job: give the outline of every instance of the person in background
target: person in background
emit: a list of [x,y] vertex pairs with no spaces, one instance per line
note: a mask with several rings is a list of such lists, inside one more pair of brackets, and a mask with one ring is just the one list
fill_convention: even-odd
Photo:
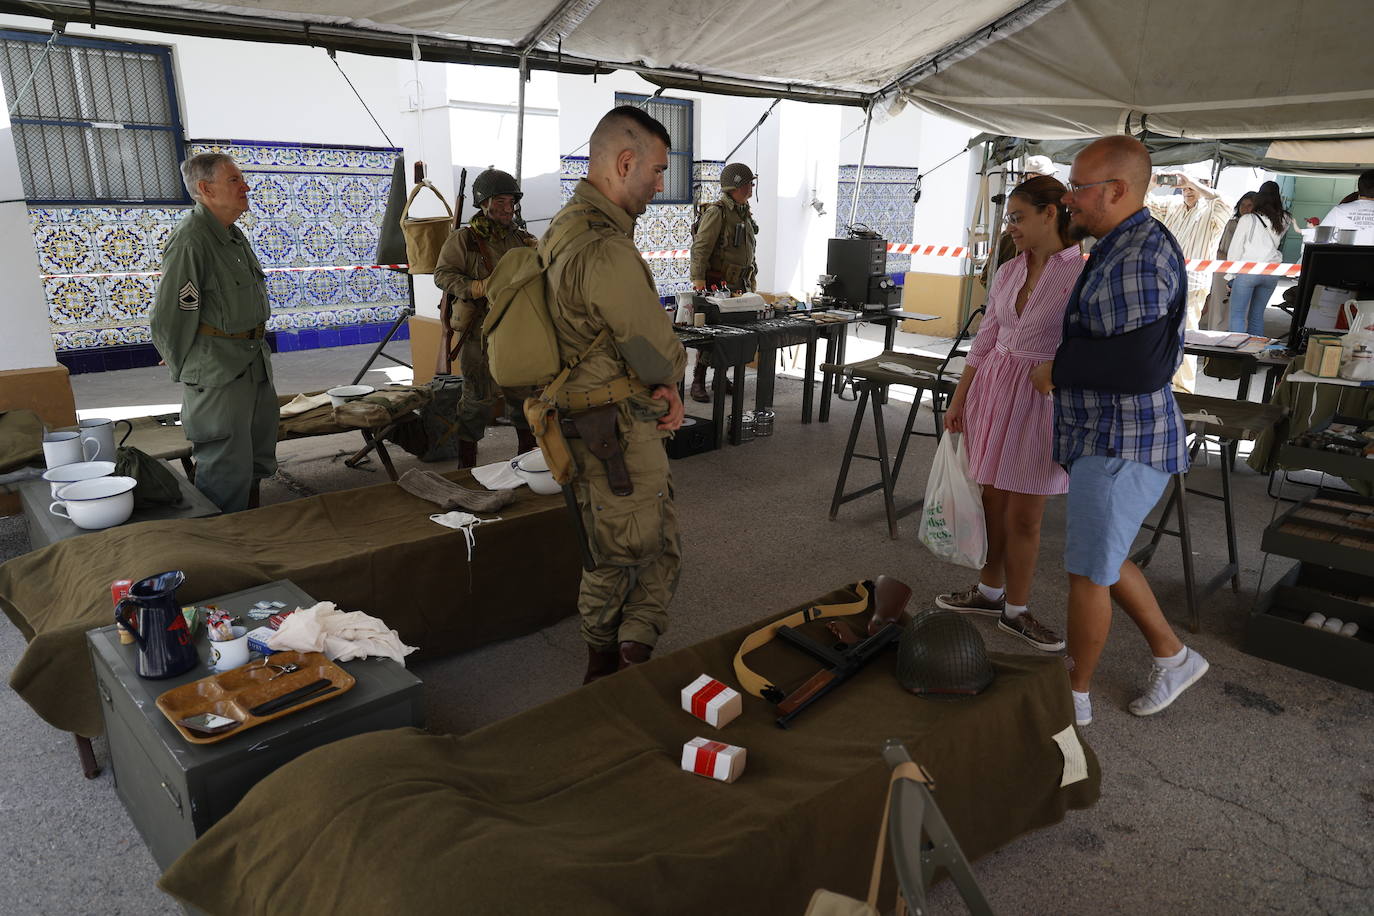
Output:
[[[721,197],[703,207],[693,231],[690,272],[693,289],[698,292],[719,288],[735,293],[755,291],[757,271],[755,253],[759,226],[753,218],[748,202],[753,194],[756,177],[747,164],[737,162],[725,165],[720,174]],[[707,354],[699,351],[690,388],[691,399],[703,403],[711,401],[706,385]],[[727,378],[726,392],[733,390]]]
[[271,351],[265,336],[270,307],[263,271],[248,239],[234,223],[249,210],[249,186],[234,159],[222,153],[203,153],[187,159],[180,167],[186,187],[196,204],[176,226],[166,244],[161,278],[150,314],[150,328],[154,345],[176,381],[183,384],[182,428],[192,447],[196,467],[195,486],[224,513],[257,506],[260,480],[275,473],[279,409],[272,381]]
[[[1208,330],[1226,330],[1229,326],[1229,286],[1224,274],[1217,272],[1211,273],[1211,287],[1200,324]],[[1215,253],[1215,259],[1224,260],[1240,216],[1253,212],[1255,192],[1247,191],[1238,200],[1231,216],[1221,234]]]
[[[1273,263],[1282,261],[1280,244],[1292,221],[1291,215],[1284,209],[1277,183],[1266,180],[1255,194],[1253,212],[1240,216],[1226,255],[1228,261]],[[1244,332],[1254,336],[1264,336],[1264,317],[1269,302],[1278,283],[1279,277],[1256,274],[1231,275],[1229,331]]]
[[1065,198],[1073,237],[1097,239],[1065,309],[1064,335],[1053,359],[1031,370],[1032,382],[1041,393],[1055,393],[1055,459],[1069,469],[1064,565],[1069,577],[1068,650],[1076,725],[1092,723],[1090,686],[1111,626],[1113,599],[1127,613],[1148,644],[1154,660],[1144,693],[1127,705],[1132,715],[1147,716],[1161,712],[1208,671],[1208,661],[1178,640],[1141,570],[1129,558],[1131,544],[1172,474],[1187,471],[1186,429],[1169,381],[1182,357],[1187,285],[1184,257],[1174,237],[1144,207],[1151,167],[1147,148],[1135,138],[1117,135],[1096,140],[1075,157]]
[[1354,200],[1346,200],[1332,208],[1322,220],[1320,225],[1356,229],[1355,245],[1374,245],[1374,170],[1367,170],[1358,177],[1356,196]]
[[1034,390],[1029,373],[1034,365],[1052,358],[1061,337],[1065,306],[1084,264],[1076,242],[1068,235],[1068,215],[1061,202],[1067,189],[1052,176],[1035,176],[1021,183],[1008,195],[1005,231],[1019,253],[997,270],[986,313],[943,422],[948,432],[967,434],[970,473],[981,486],[989,552],[977,584],[963,592],[937,595],[937,606],[958,612],[997,615],[999,628],[1046,652],[1064,648],[1064,640],[1027,611],[1040,546],[1040,529],[1046,497],[1067,492],[1068,476],[1053,459],[1053,399]]
[[[1158,184],[1161,175],[1152,175],[1151,192],[1145,201],[1149,210],[1175,237],[1187,260],[1204,260],[1210,258],[1229,215],[1227,205],[1209,186],[1205,178],[1195,180],[1182,171],[1167,173],[1172,186]],[[1198,330],[1209,289],[1208,275],[1189,271],[1188,276],[1188,296],[1185,330]],[[1186,355],[1173,381],[1175,389],[1189,393],[1195,392],[1197,358]],[[1169,190],[1176,186],[1182,193],[1163,196],[1156,193],[1160,189]]]
[[458,361],[464,383],[457,411],[458,467],[468,468],[476,466],[478,445],[493,419],[499,403],[504,402],[504,411],[517,432],[517,455],[537,447],[521,407],[528,391],[503,392],[492,380],[482,325],[488,309],[485,284],[502,257],[513,248],[536,245],[538,240],[515,224],[516,207],[523,195],[517,182],[508,172],[488,168],[478,175],[472,185],[474,205],[478,208],[467,225],[451,233],[442,248],[434,272],[434,284],[453,297],[452,325],[460,338]]

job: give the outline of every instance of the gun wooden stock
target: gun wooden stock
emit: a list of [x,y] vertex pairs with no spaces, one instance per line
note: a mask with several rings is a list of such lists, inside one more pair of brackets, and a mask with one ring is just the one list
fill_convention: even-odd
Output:
[[777,705],[778,712],[789,715],[816,698],[823,689],[836,679],[837,675],[831,669],[825,669],[816,673]]

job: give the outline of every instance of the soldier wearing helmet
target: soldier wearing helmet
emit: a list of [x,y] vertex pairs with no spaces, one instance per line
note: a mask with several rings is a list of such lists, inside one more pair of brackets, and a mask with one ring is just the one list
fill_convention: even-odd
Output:
[[[466,226],[452,233],[441,250],[434,274],[435,284],[453,298],[452,327],[461,337],[458,358],[464,384],[458,410],[459,467],[471,467],[476,465],[477,443],[482,439],[504,393],[495,385],[489,370],[486,343],[480,328],[487,309],[485,283],[505,252],[522,245],[534,246],[538,240],[515,224],[516,207],[523,194],[513,176],[501,170],[488,169],[477,175],[472,187],[474,204],[479,208]],[[519,454],[536,447],[521,408],[527,392],[504,392],[505,410],[517,432]]]
[[[691,251],[691,280],[693,288],[699,291],[717,287],[739,292],[754,290],[757,270],[755,253],[758,225],[752,217],[748,201],[752,196],[756,177],[746,164],[736,162],[725,166],[720,175],[721,197],[703,207],[694,233]],[[706,363],[699,353],[689,394],[698,402],[709,402],[710,398],[706,385]]]

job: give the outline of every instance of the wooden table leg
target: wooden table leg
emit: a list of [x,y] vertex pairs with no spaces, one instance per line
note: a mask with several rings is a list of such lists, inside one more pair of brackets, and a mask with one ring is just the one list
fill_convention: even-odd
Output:
[[85,779],[95,779],[101,771],[97,763],[93,749],[91,739],[81,735],[74,735],[77,750]]

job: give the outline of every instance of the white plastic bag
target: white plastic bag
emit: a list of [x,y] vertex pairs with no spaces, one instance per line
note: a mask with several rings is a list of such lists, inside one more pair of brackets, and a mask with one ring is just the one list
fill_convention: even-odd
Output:
[[928,479],[919,538],[937,557],[950,562],[980,570],[986,561],[987,551],[986,529],[981,496],[981,487],[969,476],[969,466],[963,434],[946,432],[938,446]]

